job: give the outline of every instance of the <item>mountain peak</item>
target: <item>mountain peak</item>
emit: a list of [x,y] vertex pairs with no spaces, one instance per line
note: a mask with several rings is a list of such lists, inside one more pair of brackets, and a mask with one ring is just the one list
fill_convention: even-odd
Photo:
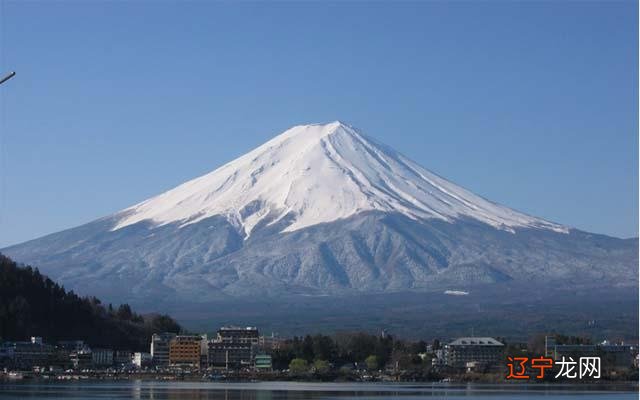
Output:
[[348,129],[354,129],[350,125],[344,122],[339,120],[335,120],[335,121],[324,123],[304,124],[292,127],[294,128],[298,127],[302,127],[309,128],[318,127],[324,130],[330,131],[334,131],[339,128]]
[[217,215],[224,216],[247,238],[259,223],[273,224],[286,218],[285,233],[315,225],[343,219],[367,211],[375,211],[399,213],[416,220],[435,218],[450,221],[464,217],[469,217],[501,229],[511,231],[517,227],[535,227],[567,232],[565,227],[523,214],[488,201],[436,175],[394,151],[367,138],[349,125],[339,121],[324,124],[300,125],[291,128],[250,152],[205,175],[185,183],[169,191],[127,209],[116,215],[118,221],[113,230],[146,220],[158,225],[177,223],[183,226]]
[[341,132],[343,133],[352,134],[356,132],[354,128],[347,124],[340,121],[335,121],[327,123],[306,124],[294,126],[288,129],[265,144],[266,145],[280,143],[280,142],[300,136],[299,140],[319,140],[324,137]]
[[488,201],[444,179],[342,122],[295,126],[248,153],[211,172],[111,216],[2,250],[19,261],[36,265],[73,290],[100,295],[110,300],[184,306],[237,296],[254,298],[268,296],[288,302],[292,295],[348,295],[443,290],[501,283],[485,293],[530,287],[536,291],[558,281],[574,290],[600,286],[617,289],[637,283],[638,263],[637,242],[606,237],[569,229]]
[[352,131],[356,130],[349,124],[339,120],[335,120],[335,121],[325,124],[325,125],[331,129],[336,130],[341,128],[347,130]]

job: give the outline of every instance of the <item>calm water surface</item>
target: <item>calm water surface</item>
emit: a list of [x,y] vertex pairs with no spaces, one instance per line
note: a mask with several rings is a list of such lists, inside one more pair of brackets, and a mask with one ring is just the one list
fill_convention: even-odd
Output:
[[0,383],[0,399],[67,399],[84,400],[107,399],[152,399],[163,400],[172,399],[197,400],[201,399],[228,400],[380,400],[396,399],[401,400],[462,398],[472,400],[500,398],[515,398],[520,400],[539,399],[551,400],[558,399],[567,400],[586,397],[593,399],[611,400],[638,399],[638,386],[633,384],[615,385],[531,385],[513,384],[509,385],[473,384],[389,384],[367,383],[304,383],[282,382],[246,383],[166,382],[141,381],[113,382],[85,382],[19,383]]

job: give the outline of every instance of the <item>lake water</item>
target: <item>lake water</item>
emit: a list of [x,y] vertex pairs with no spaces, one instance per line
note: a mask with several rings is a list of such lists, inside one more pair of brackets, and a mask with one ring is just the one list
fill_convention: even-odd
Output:
[[596,400],[609,400],[638,399],[638,386],[633,384],[613,385],[545,385],[501,384],[497,385],[485,384],[393,384],[371,383],[307,383],[285,382],[237,383],[126,381],[105,381],[93,382],[82,381],[78,382],[56,382],[0,383],[0,399],[72,399],[79,400],[110,399],[199,400],[203,399],[228,400],[381,400],[391,399],[399,400],[464,398],[470,400],[501,398],[501,399],[514,398],[523,400],[536,399],[552,400],[557,399],[567,400],[586,397]]

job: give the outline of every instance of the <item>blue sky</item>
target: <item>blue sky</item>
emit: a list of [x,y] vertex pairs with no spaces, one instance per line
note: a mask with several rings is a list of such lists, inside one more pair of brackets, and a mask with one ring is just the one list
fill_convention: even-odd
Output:
[[638,235],[638,10],[635,2],[502,2],[344,3],[74,2],[2,1],[1,18],[0,71],[17,70],[18,76],[0,87],[0,247],[88,222],[150,197],[231,160],[294,124],[343,120],[391,146],[435,172],[487,198],[528,213],[590,231],[624,237]]

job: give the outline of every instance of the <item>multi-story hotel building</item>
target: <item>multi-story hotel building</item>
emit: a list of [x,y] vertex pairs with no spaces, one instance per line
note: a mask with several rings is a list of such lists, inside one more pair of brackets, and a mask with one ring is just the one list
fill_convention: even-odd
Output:
[[170,342],[176,337],[175,333],[164,332],[166,333],[153,334],[150,349],[150,353],[152,357],[152,361],[154,365],[158,366],[165,367],[169,365],[169,352]]
[[499,364],[504,358],[504,344],[493,338],[487,337],[463,337],[455,340],[444,347],[444,357],[448,366],[455,367],[467,367],[467,363],[472,363],[489,367]]
[[230,368],[236,368],[244,366],[250,366],[252,362],[254,353],[254,349],[259,343],[260,339],[258,329],[254,327],[248,327],[244,328],[236,327],[223,327],[218,330],[216,339],[209,342],[208,351],[208,362],[209,366]]
[[193,335],[178,335],[170,341],[169,352],[169,364],[172,366],[177,366],[200,367],[202,342],[203,338],[201,336]]

